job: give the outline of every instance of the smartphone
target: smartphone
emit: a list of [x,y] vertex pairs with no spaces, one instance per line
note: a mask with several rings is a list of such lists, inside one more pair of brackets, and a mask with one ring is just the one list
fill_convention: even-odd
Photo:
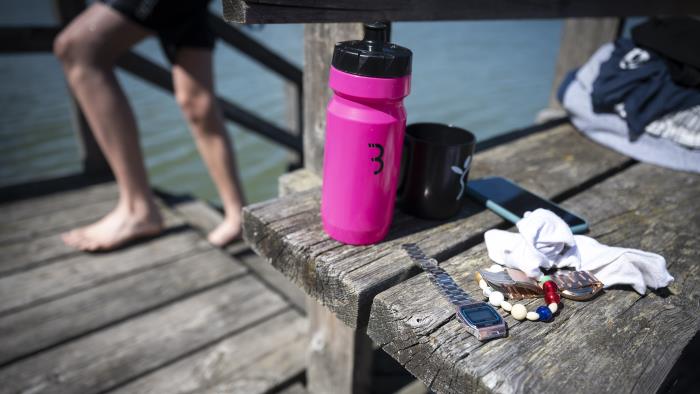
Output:
[[468,182],[467,191],[468,195],[482,204],[500,216],[513,223],[519,221],[527,211],[533,211],[538,208],[548,209],[563,219],[569,226],[573,233],[582,233],[588,230],[588,223],[580,217],[547,200],[524,189],[508,179],[500,177],[487,177]]

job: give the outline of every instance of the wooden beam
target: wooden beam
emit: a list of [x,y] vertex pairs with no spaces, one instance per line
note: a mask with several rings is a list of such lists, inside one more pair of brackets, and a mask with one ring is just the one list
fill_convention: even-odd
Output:
[[304,166],[319,176],[322,170],[325,135],[326,107],[332,93],[327,84],[331,59],[335,43],[339,41],[362,38],[363,32],[361,24],[311,24],[304,27],[304,90],[303,94],[304,128],[303,142],[304,150]]
[[[369,392],[371,380],[372,342],[363,330],[359,331],[348,326],[340,320],[327,308],[322,305],[312,297],[306,296],[306,310],[309,317],[309,340],[307,375],[307,384],[309,392],[313,394],[329,393],[340,394],[357,394]],[[319,186],[321,182],[320,178],[306,169],[302,169],[282,175],[279,180],[279,196],[305,191]]]
[[[300,153],[302,148],[301,143],[298,138],[291,133],[224,99],[219,97],[219,103],[226,119],[236,122],[256,133],[284,146],[293,151]],[[132,52],[128,52],[117,61],[117,65],[123,69],[169,92],[173,92],[173,87],[171,75],[167,70],[142,56]]]
[[691,15],[700,13],[700,2],[693,0],[652,0],[648,1],[626,0],[597,0],[579,1],[557,0],[521,1],[509,0],[493,0],[486,2],[478,0],[435,0],[431,1],[419,0],[222,0],[225,20],[242,23],[308,23],[331,22],[353,22],[377,20],[403,21],[410,20],[508,19],[525,19],[614,16],[619,17],[646,15]]
[[307,297],[307,312],[309,317],[310,329],[309,338],[310,340],[307,371],[307,388],[310,394],[332,393],[337,394],[356,394],[369,393],[371,386],[372,342],[365,332],[351,328],[338,319],[334,314],[311,297]]
[[46,52],[51,51],[54,39],[60,30],[58,27],[46,26],[29,26],[27,27],[0,27],[0,52],[4,53],[11,52]]

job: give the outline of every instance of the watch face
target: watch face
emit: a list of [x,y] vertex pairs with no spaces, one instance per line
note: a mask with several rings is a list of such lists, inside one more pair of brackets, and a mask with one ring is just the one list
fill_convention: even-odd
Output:
[[483,304],[479,305],[461,306],[459,313],[468,323],[478,328],[486,327],[502,323],[502,318],[498,312],[488,304]]

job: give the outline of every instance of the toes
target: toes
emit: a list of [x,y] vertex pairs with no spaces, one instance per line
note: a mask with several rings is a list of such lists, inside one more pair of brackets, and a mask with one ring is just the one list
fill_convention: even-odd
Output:
[[78,248],[81,242],[82,236],[82,232],[78,230],[73,230],[62,234],[61,237],[64,243],[69,246],[73,247]]

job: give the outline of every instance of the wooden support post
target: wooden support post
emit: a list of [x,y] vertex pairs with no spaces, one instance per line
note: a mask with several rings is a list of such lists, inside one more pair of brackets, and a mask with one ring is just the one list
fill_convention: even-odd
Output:
[[333,393],[338,394],[350,394],[369,393],[371,380],[372,344],[371,340],[364,331],[354,330],[342,322],[331,312],[314,299],[309,297],[307,303],[307,312],[310,323],[310,337],[309,356],[307,370],[307,387],[309,392],[313,394]]
[[[333,313],[310,297],[307,303],[307,311],[310,321],[310,343],[307,379],[309,392],[318,394],[325,393],[352,394],[368,392],[370,383],[372,346],[371,341],[363,331],[357,331],[344,324]],[[363,31],[361,23],[351,24],[312,24],[304,26],[305,48],[303,107],[304,111],[304,154],[305,168],[320,177],[322,171],[326,108],[331,92],[327,85],[330,64],[335,43],[339,41],[362,38]]]
[[[285,82],[284,86],[285,100],[285,120],[288,130],[291,130],[301,143],[303,130],[302,89],[295,84],[290,82]],[[290,168],[297,168],[303,165],[303,154],[291,153],[289,161]]]
[[[81,109],[75,98],[71,95],[72,108],[73,112],[73,120],[83,168],[83,174],[98,177],[111,176],[111,171],[106,159],[96,141]],[[84,10],[86,6],[85,0],[55,0],[54,5],[55,13],[62,27],[66,26],[69,22]]]
[[561,106],[556,96],[557,91],[565,75],[571,70],[584,64],[597,49],[605,43],[615,40],[619,35],[624,25],[624,18],[577,18],[573,19],[566,19],[563,26],[561,42],[550,96],[549,107],[538,114],[537,121],[539,123],[559,117],[565,116],[565,112]]
[[327,85],[330,64],[335,43],[339,41],[354,39],[359,39],[363,36],[362,24],[356,23],[346,23],[342,24],[309,24],[305,26],[304,35],[305,44],[304,53],[304,90],[303,95],[304,101],[303,105],[304,117],[304,159],[305,167],[318,175],[322,174],[323,152],[325,137],[325,127],[326,107],[330,98],[331,92]]

